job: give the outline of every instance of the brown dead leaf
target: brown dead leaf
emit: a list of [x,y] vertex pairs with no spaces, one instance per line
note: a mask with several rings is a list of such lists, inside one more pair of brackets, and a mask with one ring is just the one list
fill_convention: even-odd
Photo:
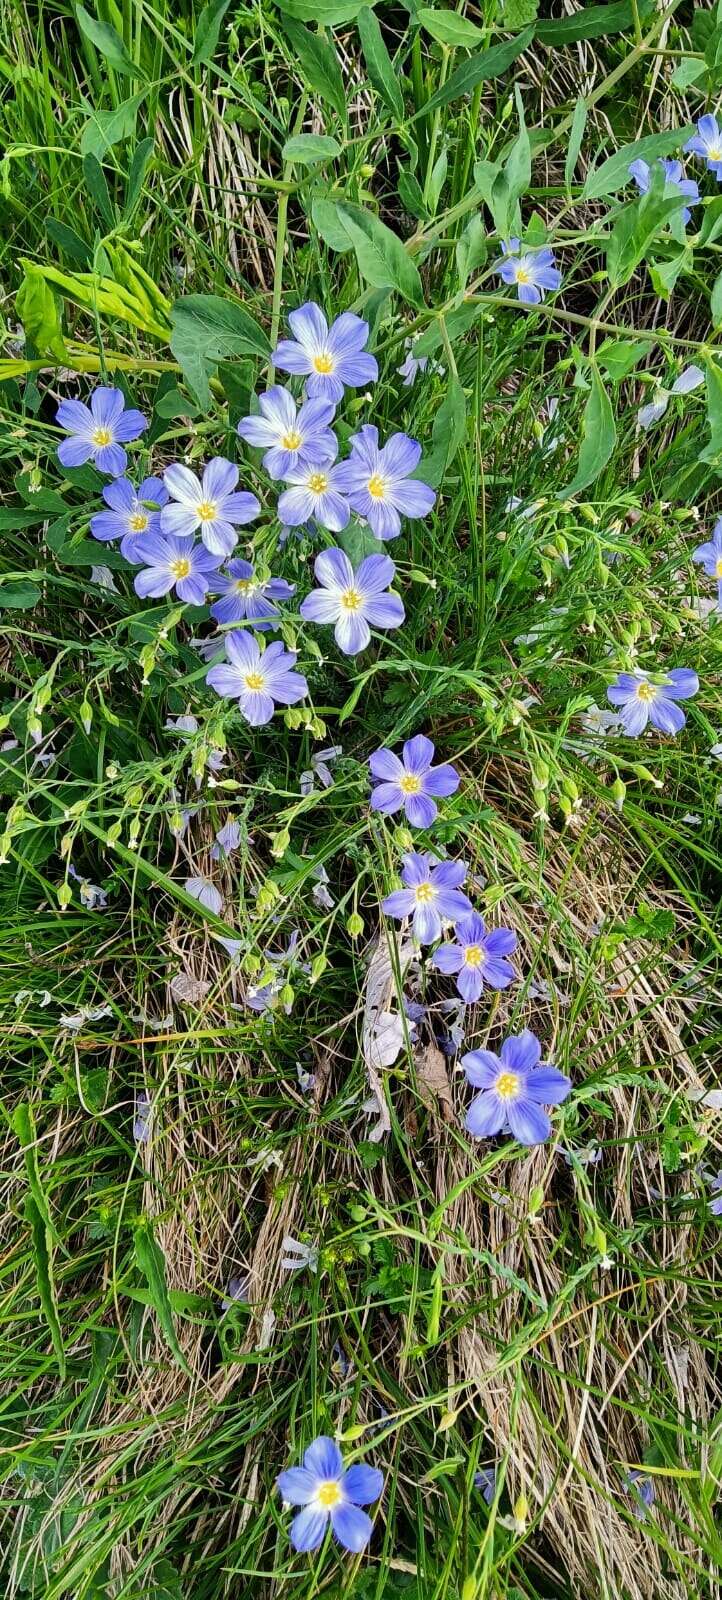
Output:
[[419,1049],[415,1054],[414,1060],[419,1096],[429,1111],[440,1116],[443,1121],[450,1124],[456,1121],[452,1095],[449,1083],[445,1058],[442,1052],[434,1042],[430,1042]]

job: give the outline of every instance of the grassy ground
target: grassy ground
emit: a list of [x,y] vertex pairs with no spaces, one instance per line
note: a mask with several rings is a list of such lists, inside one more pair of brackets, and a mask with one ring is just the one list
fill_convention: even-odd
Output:
[[[721,370],[715,362],[716,180],[689,159],[705,200],[687,233],[658,220],[626,277],[611,266],[606,241],[631,190],[588,183],[593,166],[634,140],[691,123],[716,102],[716,15],[677,4],[658,12],[615,6],[591,38],[543,32],[464,93],[453,75],[536,19],[533,5],[445,14],[448,43],[403,8],[361,14],[246,5],[205,8],[106,0],[95,10],[4,0],[0,79],[4,348],[0,354],[4,845],[0,897],[3,1088],[0,1416],[5,1594],[29,1600],[213,1600],[222,1596],[641,1600],[719,1594],[720,1286],[709,1180],[719,1167],[719,975],[720,631],[713,583],[690,558],[719,509]],[[285,639],[297,642],[315,710],[255,732],[207,689],[195,639],[210,634],[207,612],[139,600],[116,548],[87,542],[102,481],[90,467],[63,474],[56,461],[55,403],[107,376],[153,417],[132,467],[225,454],[241,460],[243,482],[267,497],[267,479],[234,430],[268,364],[239,331],[187,351],[167,308],[192,293],[230,298],[272,342],[287,310],[307,299],[368,316],[381,374],[371,399],[351,393],[339,415],[418,438],[441,493],[435,513],[391,546],[408,620],[350,661],[289,606]],[[404,831],[368,810],[367,755],[423,729],[463,775],[432,842],[468,862],[477,906],[518,933],[517,983],[457,1016],[451,982],[405,956],[378,906],[395,881]],[[322,1431],[387,1475],[369,1553],[293,1555],[274,1479]],[[459,1056],[529,1026],[574,1084],[547,1144],[529,1152],[504,1137],[474,1145],[462,1127],[469,1096]],[[598,736],[583,719],[621,668],[693,667],[701,683],[680,738]],[[488,166],[513,148],[525,230],[554,244],[564,286],[540,311],[521,307],[490,269],[498,254]],[[364,265],[338,224],[337,199],[377,217],[407,245],[402,264]],[[317,539],[280,541],[273,517],[240,546],[307,593]],[[368,1050],[377,1009],[398,1010],[401,992],[427,1009],[380,1075]],[[636,411],[693,359],[708,377],[645,435]],[[278,1006],[263,1016],[245,1002],[296,934]],[[298,134],[332,136],[338,151],[310,167],[283,154]],[[183,890],[196,873],[211,873],[225,904],[216,919]],[[411,331],[433,360],[408,389],[397,374]],[[216,831],[231,814],[241,822],[241,847],[225,864],[210,857]],[[290,1237],[318,1254],[297,1272],[284,1268]],[[332,745],[331,784],[300,781]],[[646,1512],[626,1480],[635,1468],[655,1490]],[[479,1467],[497,1471],[490,1504],[473,1482]],[[241,943],[235,963],[215,938],[226,927]],[[531,133],[531,174],[518,132],[520,105]]]

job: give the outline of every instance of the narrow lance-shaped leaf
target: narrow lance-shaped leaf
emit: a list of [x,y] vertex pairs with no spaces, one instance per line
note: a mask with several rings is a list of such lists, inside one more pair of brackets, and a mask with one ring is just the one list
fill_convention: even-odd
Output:
[[319,34],[314,33],[292,18],[284,16],[283,27],[293,48],[301,74],[308,88],[337,112],[342,121],[346,121],[346,102],[343,79],[338,58],[332,44]]
[[50,1232],[32,1194],[27,1195],[25,1205],[26,1217],[30,1227],[33,1258],[35,1267],[40,1303],[47,1324],[61,1379],[65,1378],[66,1360],[58,1311],[55,1280],[53,1271],[52,1240]]
[[357,23],[367,70],[373,87],[398,121],[404,121],[404,104],[400,86],[375,14],[368,6],[364,6],[359,13]]
[[189,1370],[176,1335],[166,1279],[164,1256],[155,1238],[149,1220],[145,1219],[135,1228],[134,1241],[136,1261],[147,1283],[153,1306],[169,1347],[182,1369],[188,1374]]
[[112,68],[118,73],[145,78],[145,74],[137,63],[132,60],[119,33],[111,24],[97,19],[81,4],[77,4],[75,9],[78,24],[82,32],[91,42]]
[[616,441],[616,428],[611,404],[605,389],[597,365],[592,365],[591,370],[591,387],[583,415],[582,430],[582,440],[577,471],[571,483],[558,492],[558,499],[567,499],[584,489],[594,482],[612,455]]
[[690,125],[683,127],[656,134],[646,136],[621,148],[590,173],[585,183],[582,198],[587,199],[601,198],[613,194],[630,182],[629,165],[637,159],[643,159],[649,163],[661,157],[669,156],[681,149],[695,129]]
[[433,94],[410,121],[414,121],[421,116],[427,116],[438,108],[450,103],[468,93],[479,83],[491,80],[503,74],[529,45],[534,35],[534,26],[530,25],[512,39],[472,56],[452,74],[445,85]]
[[221,24],[231,0],[211,0],[201,11],[198,21],[191,60],[192,65],[206,64],[210,62],[218,45]]

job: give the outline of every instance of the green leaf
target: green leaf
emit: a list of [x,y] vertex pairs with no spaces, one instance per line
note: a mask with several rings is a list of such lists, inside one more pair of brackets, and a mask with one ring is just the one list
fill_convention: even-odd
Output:
[[282,153],[284,162],[293,162],[304,165],[311,165],[335,159],[343,152],[337,140],[330,136],[307,134],[301,134],[289,138],[284,145]]
[[61,222],[53,216],[45,219],[45,228],[50,238],[65,256],[78,265],[84,271],[88,271],[92,264],[92,251],[88,245],[74,229]]
[[12,584],[5,583],[0,580],[0,610],[9,609],[27,610],[33,608],[41,598],[41,591],[32,583],[26,580]]
[[62,360],[67,357],[62,332],[59,302],[40,269],[30,262],[23,260],[24,278],[16,298],[16,309],[23,326],[27,340],[41,356],[50,353]]
[[616,430],[612,408],[597,367],[591,367],[591,386],[583,417],[583,434],[577,471],[571,483],[558,492],[557,498],[564,500],[570,498],[592,483],[598,476],[612,455],[616,441]]
[[453,73],[445,85],[433,94],[429,99],[409,121],[414,122],[418,117],[425,116],[470,92],[479,83],[493,79],[503,74],[528,47],[534,35],[534,26],[530,25],[524,31],[508,41],[494,46],[471,57]]
[[449,377],[446,395],[436,414],[432,432],[432,451],[419,468],[419,476],[433,487],[438,487],[465,438],[466,432],[466,402],[463,389],[457,377],[452,373]]
[[56,1288],[53,1269],[52,1236],[43,1216],[32,1194],[28,1194],[25,1203],[25,1214],[30,1228],[33,1256],[41,1308],[47,1324],[61,1379],[65,1378],[66,1360],[57,1305]]
[[589,174],[585,183],[582,198],[586,200],[604,197],[615,193],[629,183],[629,165],[638,158],[651,162],[659,157],[670,155],[681,148],[695,130],[690,124],[683,127],[647,136],[623,147]]
[[311,204],[311,215],[314,225],[323,241],[332,249],[339,253],[346,253],[353,249],[352,242],[340,219],[336,202],[324,197],[316,197]]
[[722,272],[720,272],[712,288],[710,301],[711,317],[714,328],[722,327]]
[[539,7],[539,0],[504,0],[499,19],[500,26],[509,31],[516,32],[536,19]]
[[608,238],[606,258],[610,283],[617,288],[627,283],[646,254],[650,245],[666,222],[684,206],[684,198],[678,189],[675,195],[665,197],[660,186],[654,186],[638,200],[629,204],[623,208]]
[[398,236],[370,212],[347,202],[339,201],[335,204],[341,224],[346,231],[355,250],[359,271],[366,282],[377,288],[389,287],[394,289],[406,300],[420,308],[424,303],[422,285],[418,270]]
[[[603,37],[633,29],[635,21],[634,8],[630,0],[619,0],[612,4],[586,7],[555,21],[542,21],[537,26],[537,37],[540,42],[557,48],[586,39]],[[654,8],[654,0],[642,0],[637,9],[641,19],[650,15]]]
[[579,97],[576,102],[565,163],[565,186],[569,191],[579,155],[586,125],[588,113],[588,105],[584,97]]
[[476,268],[484,264],[487,256],[487,246],[486,235],[481,214],[476,214],[471,217],[459,239],[456,246],[456,263],[460,290],[464,290],[469,278]]
[[82,155],[92,154],[100,161],[110,148],[124,139],[134,137],[138,109],[145,99],[147,91],[143,90],[120,104],[113,110],[93,110],[81,133],[80,148]]
[[680,61],[671,76],[671,83],[677,88],[683,90],[687,89],[701,77],[706,70],[706,65],[703,60],[686,58]]
[[429,216],[429,209],[424,198],[423,191],[414,174],[403,168],[399,173],[397,191],[404,207],[410,214],[420,220],[427,220]]
[[177,1339],[167,1287],[164,1256],[155,1238],[150,1220],[145,1219],[136,1226],[134,1237],[134,1245],[136,1261],[147,1283],[155,1311],[169,1347],[183,1371],[190,1376],[188,1367]]
[[613,382],[622,381],[651,350],[651,342],[642,340],[623,340],[607,338],[597,351],[597,363],[608,375]]
[[11,1124],[22,1148],[29,1189],[49,1237],[56,1244],[60,1243],[52,1220],[48,1198],[43,1187],[38,1158],[38,1148],[37,1135],[33,1110],[29,1101],[20,1101],[11,1116]]
[[83,157],[83,173],[86,187],[91,197],[94,201],[103,220],[111,230],[115,228],[117,219],[114,208],[112,204],[106,180],[98,159],[91,152]]
[[709,443],[699,455],[699,460],[719,468],[722,464],[722,369],[709,359],[706,364],[706,380],[707,418],[710,431]]
[[209,64],[218,45],[221,24],[231,0],[209,0],[208,4],[201,10],[195,35],[194,47],[191,59],[191,65]]
[[421,27],[426,27],[426,31],[440,45],[447,45],[448,50],[474,50],[474,45],[480,45],[485,37],[483,30],[464,16],[459,16],[458,11],[441,11],[433,6],[421,6],[421,10],[416,11],[416,22],[421,22]]
[[393,66],[376,16],[367,4],[358,13],[357,24],[367,70],[371,83],[382,100],[400,123],[404,120],[404,103],[396,71]]
[[170,318],[172,327],[170,346],[194,395],[202,407],[209,407],[211,400],[209,379],[214,373],[220,360],[242,355],[255,355],[266,358],[271,351],[266,335],[246,310],[236,302],[213,295],[191,295],[177,300],[171,308]]
[[368,4],[368,0],[278,0],[280,10],[291,18],[304,22],[315,22],[324,27],[340,26],[355,20],[364,4]]
[[484,40],[484,31],[466,18],[451,10],[431,8],[421,8],[416,14],[416,19],[437,42],[449,48],[459,47],[472,49]]
[[665,261],[647,261],[648,269],[653,288],[656,294],[666,301],[670,299],[671,295],[682,272],[693,267],[693,252],[691,248],[681,248],[676,255]]
[[283,16],[283,26],[293,48],[304,80],[309,88],[335,110],[345,124],[347,114],[345,91],[340,65],[333,45],[320,35],[312,32],[290,18]]
[[121,37],[113,26],[92,16],[83,5],[78,3],[75,8],[76,19],[81,30],[114,70],[123,74],[142,78],[146,75],[139,65],[132,60]]
[[139,143],[133,153],[129,170],[123,216],[126,221],[132,216],[140,199],[144,179],[154,148],[154,141],[152,137],[148,137]]

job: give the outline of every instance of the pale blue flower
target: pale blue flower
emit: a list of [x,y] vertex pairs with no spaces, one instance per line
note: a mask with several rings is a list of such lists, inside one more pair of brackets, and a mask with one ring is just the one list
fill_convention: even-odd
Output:
[[168,492],[160,478],[150,477],[140,482],[137,492],[128,478],[119,478],[103,487],[102,494],[108,509],[91,517],[90,530],[93,537],[103,542],[120,539],[120,552],[127,561],[135,563],[138,538],[160,532],[160,509],[168,502]]
[[147,428],[147,417],[138,410],[125,409],[125,399],[121,389],[100,385],[90,395],[90,406],[73,399],[61,401],[56,413],[56,422],[71,436],[59,445],[57,454],[61,464],[69,468],[78,467],[90,461],[102,472],[113,478],[119,477],[126,471],[127,455],[123,445],[136,439]]
[[370,643],[370,625],[386,629],[399,627],[406,616],[401,598],[388,588],[397,573],[393,561],[380,553],[365,557],[355,571],[347,555],[339,548],[323,551],[316,559],[313,569],[321,587],[310,592],[302,602],[299,613],[303,619],[333,625],[336,642],[344,654],[355,655]]
[[714,115],[706,114],[698,120],[696,133],[684,146],[685,153],[694,153],[704,159],[709,170],[713,172],[718,182],[722,182],[722,132]]
[[410,476],[417,468],[421,457],[421,446],[403,433],[394,433],[383,447],[379,446],[378,428],[366,423],[351,439],[351,457],[340,464],[336,476],[337,487],[348,496],[352,509],[366,520],[378,539],[385,540],[397,537],[401,529],[401,515],[415,519],[427,516],[437,500],[435,491],[422,481]]
[[360,1508],[378,1500],[384,1488],[383,1473],[360,1462],[346,1469],[338,1445],[329,1437],[320,1435],[304,1453],[303,1466],[288,1469],[280,1474],[276,1481],[284,1502],[303,1507],[291,1523],[290,1538],[294,1549],[304,1552],[318,1549],[330,1521],[334,1536],[343,1547],[353,1553],[360,1553],[369,1542],[373,1529],[371,1518]]
[[254,520],[260,512],[260,504],[255,495],[244,491],[236,492],[239,475],[239,467],[223,458],[214,458],[207,464],[201,480],[187,467],[177,463],[168,467],[164,474],[164,482],[172,501],[161,510],[161,528],[164,534],[187,535],[199,530],[202,541],[211,552],[222,557],[230,555],[237,542],[236,527],[246,525]]
[[673,669],[668,673],[653,674],[639,669],[634,672],[621,672],[615,683],[607,689],[607,698],[619,711],[620,720],[627,734],[635,738],[643,732],[649,721],[658,731],[674,735],[685,725],[686,715],[675,702],[695,696],[699,688],[697,673],[689,669]]
[[249,562],[238,558],[228,562],[225,571],[219,574],[215,587],[221,591],[221,598],[211,606],[211,616],[221,624],[235,623],[247,619],[257,631],[268,631],[279,625],[280,619],[275,601],[290,599],[295,591],[295,586],[279,578],[257,579],[253,565]]
[[281,641],[274,641],[262,652],[255,634],[230,631],[224,638],[227,662],[211,666],[205,680],[221,697],[236,699],[243,717],[252,727],[262,726],[271,720],[276,704],[293,705],[306,696],[308,688],[305,678],[294,670],[297,658],[296,653],[285,651]]
[[530,251],[522,251],[519,237],[512,237],[507,241],[501,241],[502,256],[491,266],[501,277],[506,285],[517,285],[519,301],[534,304],[542,302],[546,291],[553,291],[561,287],[562,273],[555,267],[553,250],[547,247]]
[[316,304],[309,302],[289,314],[288,321],[295,339],[281,341],[271,358],[274,365],[287,373],[307,377],[307,393],[311,399],[323,399],[337,403],[342,399],[345,387],[359,387],[378,379],[378,367],[375,358],[363,350],[369,335],[369,324],[352,312],[343,312],[329,327],[326,317]]
[[135,560],[144,566],[134,579],[134,588],[141,598],[160,598],[174,589],[178,598],[187,603],[202,606],[210,587],[214,587],[219,558],[211,554],[202,543],[195,542],[192,535],[186,537],[156,533],[140,537],[135,548]]
[[318,465],[334,459],[337,452],[337,442],[330,428],[335,412],[334,402],[321,399],[307,400],[298,408],[289,390],[275,385],[257,398],[261,415],[244,417],[238,424],[238,435],[252,446],[265,449],[262,463],[272,478],[283,479],[298,468]]
[[706,574],[717,581],[718,610],[722,612],[722,517],[716,522],[711,539],[700,545],[694,550],[692,558],[696,563],[701,563]]
[[463,862],[438,861],[426,853],[409,852],[404,856],[401,876],[404,887],[386,896],[382,903],[382,910],[389,916],[404,919],[411,916],[414,937],[421,944],[435,943],[442,935],[442,919],[453,921],[472,910],[467,894],[460,891],[468,870]]
[[[691,206],[699,203],[699,189],[696,182],[685,177],[682,162],[673,159],[659,158],[657,165],[663,169],[665,177],[665,185],[675,189],[689,200]],[[652,178],[652,170],[647,162],[638,158],[629,165],[629,174],[636,184],[642,195],[648,192]],[[681,212],[682,221],[686,224],[690,220],[691,212],[690,207],[684,207]]]
[[472,1050],[461,1059],[469,1083],[481,1091],[472,1102],[465,1120],[466,1129],[476,1138],[485,1138],[501,1132],[510,1132],[522,1145],[529,1146],[544,1142],[551,1133],[551,1122],[543,1106],[560,1104],[572,1090],[570,1080],[550,1064],[541,1062],[541,1046],[538,1039],[527,1029],[519,1035],[506,1037],[499,1055],[489,1050]]

